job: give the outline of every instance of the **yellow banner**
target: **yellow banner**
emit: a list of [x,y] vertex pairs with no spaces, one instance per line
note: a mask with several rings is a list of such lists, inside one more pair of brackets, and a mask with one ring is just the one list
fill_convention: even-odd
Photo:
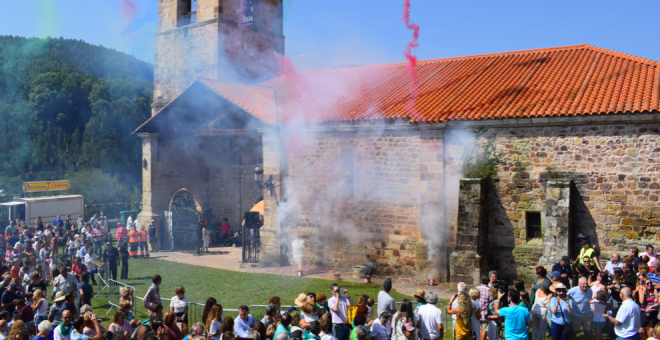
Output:
[[70,190],[70,184],[68,180],[62,180],[60,181],[53,181],[31,182],[24,182],[23,189],[24,192],[36,192],[45,191],[66,190]]

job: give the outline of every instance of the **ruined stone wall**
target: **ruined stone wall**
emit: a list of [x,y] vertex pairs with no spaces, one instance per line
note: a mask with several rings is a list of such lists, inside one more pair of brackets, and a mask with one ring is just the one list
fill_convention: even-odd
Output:
[[618,252],[626,255],[631,246],[643,247],[647,243],[655,244],[660,238],[660,204],[657,199],[660,195],[659,170],[660,140],[658,124],[606,124],[547,127],[524,127],[489,129],[483,138],[493,137],[499,151],[503,153],[504,162],[499,173],[493,177],[488,200],[490,245],[494,255],[493,266],[511,279],[519,277],[529,282],[534,279],[533,270],[543,253],[543,246],[540,239],[528,239],[525,227],[525,211],[540,211],[545,219],[546,182],[550,179],[571,179],[574,184],[571,194],[571,235],[582,233],[588,236],[601,252],[602,265],[611,252]]

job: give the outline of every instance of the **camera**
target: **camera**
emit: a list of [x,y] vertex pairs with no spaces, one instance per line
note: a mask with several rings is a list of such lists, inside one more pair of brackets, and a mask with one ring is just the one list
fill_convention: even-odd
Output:
[[500,293],[504,294],[504,295],[501,299],[499,304],[501,309],[503,307],[508,307],[508,299],[509,285],[507,281],[505,280],[500,280],[502,279],[493,281],[493,287],[499,290]]

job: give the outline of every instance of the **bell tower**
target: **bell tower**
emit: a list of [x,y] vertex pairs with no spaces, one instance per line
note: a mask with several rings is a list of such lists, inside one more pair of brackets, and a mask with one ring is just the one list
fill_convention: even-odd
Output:
[[276,54],[284,54],[283,17],[283,9],[282,0],[158,0],[158,26],[155,42],[154,77],[154,95],[152,107],[152,116],[173,100],[198,78],[206,78],[234,82],[256,83],[264,81],[279,75],[279,70]]

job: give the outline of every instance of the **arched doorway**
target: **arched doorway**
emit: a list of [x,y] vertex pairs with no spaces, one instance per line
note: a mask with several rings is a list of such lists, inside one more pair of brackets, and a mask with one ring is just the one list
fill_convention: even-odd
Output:
[[189,191],[185,189],[181,189],[174,194],[169,206],[169,210],[164,213],[167,236],[165,249],[176,251],[186,252],[199,255],[200,245],[201,239],[199,225],[201,218],[201,208]]

